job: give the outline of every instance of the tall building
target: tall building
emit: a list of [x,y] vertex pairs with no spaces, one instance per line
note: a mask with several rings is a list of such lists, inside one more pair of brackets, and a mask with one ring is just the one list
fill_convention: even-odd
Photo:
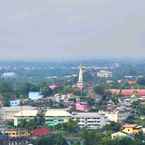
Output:
[[77,83],[77,87],[81,89],[82,90],[84,86],[83,81],[83,67],[84,66],[80,65],[79,78],[79,79]]

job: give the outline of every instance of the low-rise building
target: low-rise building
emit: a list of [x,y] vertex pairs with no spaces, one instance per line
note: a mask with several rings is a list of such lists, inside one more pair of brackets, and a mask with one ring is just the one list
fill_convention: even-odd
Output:
[[28,129],[7,129],[5,132],[5,134],[9,136],[10,137],[14,138],[19,137],[28,137],[32,134],[31,133]]
[[119,132],[114,133],[111,135],[112,139],[115,139],[127,137],[129,136],[125,133],[119,131]]
[[39,92],[29,92],[28,96],[29,98],[30,99],[34,101],[41,99],[43,97],[41,93]]
[[10,106],[19,106],[21,101],[19,100],[21,99],[12,99],[14,100],[10,100]]
[[38,128],[32,131],[32,137],[40,137],[47,136],[49,134],[50,130],[47,128]]
[[91,112],[83,113],[85,112],[81,113],[75,112],[73,114],[73,120],[79,121],[78,122],[78,124],[80,127],[81,128],[96,129],[101,128],[106,125],[110,123],[109,119],[108,118],[104,113],[95,112]]
[[142,127],[137,125],[138,124],[124,124],[122,127],[122,132],[129,134],[137,134],[141,132],[142,131]]
[[107,70],[99,70],[101,71],[97,72],[97,77],[102,78],[111,78],[112,76],[112,72]]
[[19,124],[21,120],[25,119],[26,120],[30,120],[34,119],[37,115],[38,114],[38,110],[23,110],[19,112],[20,113],[15,114],[14,119],[14,126],[18,126],[18,124]]
[[46,113],[45,114],[45,122],[48,126],[49,127],[53,127],[59,124],[65,123],[68,122],[72,115],[64,109],[48,109]]
[[139,97],[145,96],[145,89],[110,89],[109,91],[114,95],[120,95],[125,97],[129,97],[133,95],[141,96]]
[[16,112],[17,113],[18,113],[23,110],[33,110],[37,108],[30,106],[13,106],[11,107],[2,107],[0,110],[0,118],[2,121],[13,120],[14,120]]
[[120,123],[125,121],[129,116],[131,114],[129,110],[120,110],[115,108],[114,110],[110,111],[99,111],[105,114],[108,118],[110,121],[116,122]]
[[87,112],[90,110],[90,107],[88,103],[84,102],[79,102],[79,101],[75,103],[75,109],[76,111]]

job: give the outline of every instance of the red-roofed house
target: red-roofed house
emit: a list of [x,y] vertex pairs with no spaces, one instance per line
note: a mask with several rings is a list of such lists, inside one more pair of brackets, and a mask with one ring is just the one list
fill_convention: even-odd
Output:
[[112,89],[110,90],[113,95],[119,95],[120,94],[122,96],[133,96],[131,95],[135,94],[142,97],[143,96],[145,96],[145,89],[120,89],[122,90],[118,89]]
[[52,84],[48,86],[51,90],[54,90],[61,87],[61,84],[55,83],[57,84]]
[[76,111],[87,112],[90,110],[90,107],[88,103],[84,102],[79,102],[79,101],[75,103],[75,109]]
[[38,128],[32,131],[32,136],[34,137],[38,137],[47,136],[49,133],[49,129],[47,128]]

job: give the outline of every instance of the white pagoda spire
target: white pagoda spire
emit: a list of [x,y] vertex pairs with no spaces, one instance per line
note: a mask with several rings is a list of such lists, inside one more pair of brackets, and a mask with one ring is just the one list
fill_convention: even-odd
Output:
[[83,67],[84,66],[80,65],[79,78],[77,85],[78,88],[83,89]]

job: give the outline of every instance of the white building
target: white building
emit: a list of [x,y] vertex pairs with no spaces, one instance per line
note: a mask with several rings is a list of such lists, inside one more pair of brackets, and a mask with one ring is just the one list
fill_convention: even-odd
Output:
[[18,99],[14,100],[10,100],[10,106],[19,106],[21,101]]
[[14,72],[4,72],[1,76],[1,78],[5,79],[9,79],[16,78],[16,73]]
[[34,100],[38,100],[42,98],[43,97],[40,92],[29,92],[28,97],[30,98],[28,99]]
[[94,112],[82,113],[75,112],[71,115],[73,115],[73,119],[78,121],[78,124],[80,127],[81,128],[96,129],[101,128],[106,125],[110,123],[109,119],[108,118],[104,113],[101,113],[97,112],[99,113]]
[[97,72],[97,77],[102,78],[111,78],[112,76],[112,72],[107,70],[99,70],[101,71]]

